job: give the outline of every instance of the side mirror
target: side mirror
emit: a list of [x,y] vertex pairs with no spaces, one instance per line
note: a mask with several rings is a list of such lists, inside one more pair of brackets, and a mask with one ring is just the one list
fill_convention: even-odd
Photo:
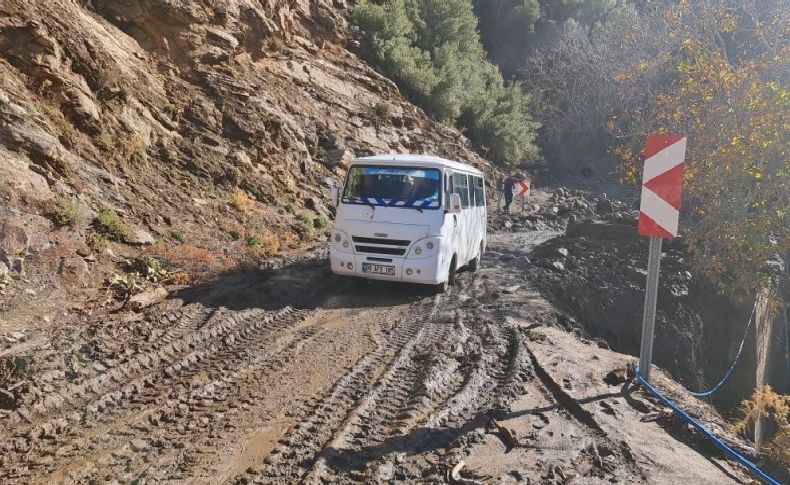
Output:
[[332,186],[330,189],[330,194],[332,204],[336,207],[338,206],[339,202],[339,198],[340,194],[339,189],[337,186]]
[[451,193],[449,196],[449,206],[448,213],[455,214],[460,214],[462,207],[460,195],[457,193]]

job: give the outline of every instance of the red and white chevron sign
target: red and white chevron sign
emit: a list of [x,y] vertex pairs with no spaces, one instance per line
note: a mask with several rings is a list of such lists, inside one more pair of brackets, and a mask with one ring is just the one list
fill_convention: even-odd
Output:
[[682,135],[649,135],[647,139],[644,153],[645,160],[640,208],[638,231],[639,235],[669,239],[677,236],[687,138]]
[[520,197],[527,197],[530,192],[530,180],[519,180],[516,184],[516,195]]

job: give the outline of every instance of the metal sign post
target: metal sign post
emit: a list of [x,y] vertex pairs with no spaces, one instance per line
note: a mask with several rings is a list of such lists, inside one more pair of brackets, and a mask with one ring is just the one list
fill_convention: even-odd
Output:
[[638,234],[650,237],[645,299],[643,315],[639,368],[644,379],[649,383],[652,360],[662,241],[677,236],[681,193],[686,146],[686,138],[681,135],[652,135],[647,138],[645,149],[645,160],[640,207]]
[[655,322],[660,265],[662,243],[662,239],[658,237],[651,237],[649,242],[648,268],[642,327],[642,335],[639,367],[645,379],[649,382],[654,338]]

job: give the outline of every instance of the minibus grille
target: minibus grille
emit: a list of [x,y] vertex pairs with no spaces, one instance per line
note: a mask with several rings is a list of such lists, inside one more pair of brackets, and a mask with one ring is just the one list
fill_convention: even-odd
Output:
[[407,249],[412,241],[406,240],[353,236],[352,240],[356,243],[355,248],[358,253],[367,253],[389,255],[401,256],[405,254]]
[[361,245],[356,245],[355,248],[357,252],[364,253],[384,254],[391,255],[404,255],[406,251],[406,248],[390,247],[365,246]]
[[355,243],[376,244],[398,246],[404,246],[408,247],[411,241],[405,240],[388,239],[380,238],[376,238],[360,237],[354,236],[352,238]]

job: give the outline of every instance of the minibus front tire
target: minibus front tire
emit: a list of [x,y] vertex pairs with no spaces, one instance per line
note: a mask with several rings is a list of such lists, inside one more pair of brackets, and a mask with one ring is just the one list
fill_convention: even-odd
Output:
[[435,286],[437,293],[443,293],[447,291],[450,286],[454,286],[456,281],[457,265],[457,257],[454,255],[451,261],[448,271],[447,279],[442,283]]
[[483,243],[481,242],[479,249],[478,255],[469,262],[469,269],[473,272],[474,272],[478,271],[481,265],[482,256],[483,252]]

